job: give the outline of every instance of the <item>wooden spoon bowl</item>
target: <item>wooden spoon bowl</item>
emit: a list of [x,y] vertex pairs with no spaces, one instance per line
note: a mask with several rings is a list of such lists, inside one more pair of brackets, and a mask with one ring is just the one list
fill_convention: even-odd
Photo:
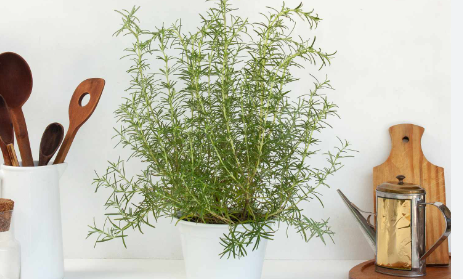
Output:
[[22,107],[22,106],[28,99],[32,90],[33,83],[32,74],[29,66],[25,60],[18,54],[10,52],[6,52],[1,54],[0,55],[0,93],[4,98],[10,108]]
[[64,135],[64,130],[63,126],[59,123],[54,122],[48,125],[43,133],[42,138],[40,143],[39,158],[39,166],[47,165],[50,160],[58,149],[63,139]]

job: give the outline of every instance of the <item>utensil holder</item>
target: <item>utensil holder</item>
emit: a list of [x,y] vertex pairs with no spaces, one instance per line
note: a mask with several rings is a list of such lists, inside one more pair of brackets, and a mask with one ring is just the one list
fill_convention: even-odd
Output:
[[67,167],[66,163],[61,164],[33,167],[16,167],[1,165],[0,170],[0,177],[2,184],[2,197],[11,199],[15,201],[15,236],[21,245],[21,279],[64,279],[64,268],[62,234],[59,179]]

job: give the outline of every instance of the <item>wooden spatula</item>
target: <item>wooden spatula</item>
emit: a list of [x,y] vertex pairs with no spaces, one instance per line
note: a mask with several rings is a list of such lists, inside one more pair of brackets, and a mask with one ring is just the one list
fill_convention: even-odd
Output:
[[[98,78],[91,78],[93,79],[88,79],[80,83],[76,89],[71,99],[69,107],[69,128],[59,151],[55,159],[54,164],[63,163],[66,157],[77,132],[82,125],[87,121],[94,111],[98,103],[104,88],[105,83],[104,79]],[[81,103],[86,95],[89,95],[90,99],[87,104]]]

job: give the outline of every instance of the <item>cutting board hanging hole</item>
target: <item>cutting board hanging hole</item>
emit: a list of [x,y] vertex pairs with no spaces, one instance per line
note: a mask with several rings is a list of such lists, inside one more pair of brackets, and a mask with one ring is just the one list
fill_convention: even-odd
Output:
[[402,142],[404,143],[408,143],[409,142],[409,138],[410,137],[406,136],[402,138]]

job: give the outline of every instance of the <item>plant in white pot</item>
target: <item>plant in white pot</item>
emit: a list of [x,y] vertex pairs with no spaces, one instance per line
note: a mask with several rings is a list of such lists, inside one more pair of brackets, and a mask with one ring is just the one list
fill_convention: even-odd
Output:
[[315,47],[315,39],[292,38],[292,31],[296,20],[304,22],[308,29],[316,28],[320,20],[313,12],[302,10],[302,4],[294,8],[269,9],[261,23],[251,23],[235,14],[227,0],[217,2],[201,18],[201,25],[185,34],[181,21],[149,31],[141,28],[135,14],[139,8],[121,12],[124,25],[115,34],[131,36],[134,42],[126,51],[133,64],[128,71],[132,78],[127,97],[115,114],[122,127],[116,130],[121,144],[132,151],[131,157],[139,158],[147,167],[134,177],[127,177],[122,160],[110,164],[105,174],[96,177],[97,188],[109,188],[112,192],[105,205],[111,210],[102,229],[92,224],[89,235],[98,234],[97,243],[119,238],[124,242],[128,229],[142,230],[143,225],[153,226],[153,221],[161,217],[171,217],[180,228],[188,278],[260,278],[267,240],[272,238],[281,222],[295,228],[305,242],[316,236],[324,242],[324,236],[333,234],[326,221],[316,221],[302,213],[301,204],[315,199],[321,202],[317,188],[327,185],[326,179],[341,167],[340,159],[348,156],[348,143],[341,141],[335,153],[327,152],[327,166],[316,168],[308,162],[317,153],[318,134],[328,125],[327,118],[336,114],[336,105],[328,101],[322,90],[331,88],[328,80],[320,82],[307,73],[304,78],[314,78],[314,87],[300,89],[302,94],[291,96],[287,86],[300,78],[291,75],[294,68],[303,68],[305,64],[322,67],[328,64],[332,55]]

